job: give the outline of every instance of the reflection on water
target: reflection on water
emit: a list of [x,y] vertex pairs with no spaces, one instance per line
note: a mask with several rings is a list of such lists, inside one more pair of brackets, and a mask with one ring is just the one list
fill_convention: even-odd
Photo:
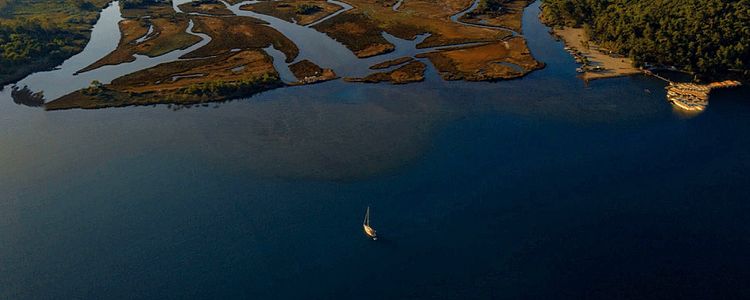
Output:
[[20,89],[16,86],[12,86],[11,94],[13,101],[17,104],[23,105],[31,107],[41,107],[45,104],[44,96],[43,92],[34,92],[26,87]]

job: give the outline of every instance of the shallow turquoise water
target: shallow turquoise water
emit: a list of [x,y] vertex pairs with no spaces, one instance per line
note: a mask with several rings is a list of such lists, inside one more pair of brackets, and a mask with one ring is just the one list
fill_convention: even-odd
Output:
[[[541,299],[740,299],[748,297],[750,228],[745,219],[749,209],[750,123],[749,89],[716,92],[706,112],[690,119],[675,113],[665,100],[662,82],[641,76],[583,83],[575,77],[573,61],[534,19],[535,9],[526,14],[524,32],[534,55],[549,66],[522,79],[493,83],[442,82],[432,72],[425,83],[402,86],[329,83],[275,90],[243,100],[174,111],[166,106],[48,112],[15,104],[3,91],[0,103],[0,298],[189,298],[324,299],[336,298]],[[360,223],[367,204],[373,208],[372,223],[383,237],[375,243],[363,237]]]

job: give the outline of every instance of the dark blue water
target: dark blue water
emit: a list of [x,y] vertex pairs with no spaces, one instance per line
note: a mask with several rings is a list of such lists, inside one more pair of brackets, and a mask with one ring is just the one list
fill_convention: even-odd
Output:
[[[746,221],[750,206],[750,106],[748,89],[718,91],[703,114],[689,118],[675,113],[664,98],[663,83],[643,76],[583,83],[575,77],[575,63],[535,20],[536,6],[526,15],[524,31],[534,55],[549,66],[520,80],[491,83],[442,82],[432,73],[426,83],[402,86],[349,84],[340,82],[275,90],[244,100],[174,111],[166,106],[48,112],[14,104],[3,91],[0,111],[0,299],[229,298],[278,299],[745,299],[750,298],[750,224]],[[363,237],[361,223],[366,205],[373,207],[372,223],[382,236],[376,243]]]

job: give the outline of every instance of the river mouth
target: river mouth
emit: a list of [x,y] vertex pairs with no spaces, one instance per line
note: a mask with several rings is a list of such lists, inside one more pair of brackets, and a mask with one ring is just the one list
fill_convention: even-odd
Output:
[[[441,79],[437,70],[428,61],[421,59],[428,66],[424,82],[404,86],[352,84],[336,81],[313,86],[298,86],[270,92],[229,103],[190,105],[158,105],[156,109],[149,107],[129,109],[123,108],[123,116],[155,109],[153,113],[168,119],[179,115],[169,115],[170,111],[186,112],[199,119],[218,117],[233,109],[261,105],[254,110],[263,111],[255,122],[268,129],[248,128],[249,132],[238,128],[219,134],[204,132],[217,145],[227,144],[223,150],[240,161],[234,163],[255,170],[259,176],[337,179],[365,178],[386,172],[420,156],[435,124],[468,115],[500,112],[528,116],[532,118],[555,119],[587,123],[606,122],[628,122],[632,119],[651,118],[667,105],[662,101],[645,101],[660,94],[645,94],[642,89],[634,91],[642,101],[634,101],[622,109],[623,103],[604,100],[599,96],[585,93],[576,97],[589,100],[580,103],[555,97],[561,90],[580,91],[581,84],[575,77],[572,59],[562,51],[562,45],[551,38],[544,27],[536,18],[539,7],[534,3],[524,15],[524,28],[531,50],[542,60],[552,62],[551,66],[519,80],[491,83],[448,82]],[[327,39],[325,43],[334,42],[354,60],[361,62],[348,74],[369,74],[369,65],[391,58],[407,57],[425,49],[414,49],[429,36],[422,35],[411,41],[384,34],[385,38],[396,45],[395,51],[388,55],[376,58],[358,59],[337,42]],[[303,119],[317,119],[322,112],[338,116],[342,121],[340,130],[336,129],[331,120],[301,128],[292,127],[290,132],[272,130],[273,116],[280,113],[282,106],[291,113],[280,118],[291,124]],[[290,83],[298,81],[289,70],[283,54],[273,48],[267,48],[284,82]],[[247,143],[256,144],[259,140],[274,144],[264,146],[274,150],[257,160],[243,154]],[[299,149],[291,149],[281,141],[305,140],[310,142]],[[317,145],[312,141],[334,137],[342,141],[336,148],[333,144]],[[301,34],[312,29],[286,22],[282,25]],[[397,138],[410,141],[397,147],[390,146],[388,141]],[[661,90],[660,82],[648,82],[648,90],[657,91]],[[203,73],[186,73],[175,79],[186,80]],[[326,155],[328,163],[315,156],[322,153],[338,153],[332,156]],[[10,89],[6,89],[1,95],[10,104]],[[188,50],[164,55],[176,59]],[[281,101],[277,106],[261,104],[269,101]],[[290,107],[305,102],[315,103],[292,109]],[[296,61],[308,58],[303,50]],[[94,114],[91,119],[98,119],[99,114],[89,111],[81,111]],[[359,160],[371,156],[379,157],[375,160]],[[285,137],[275,141],[272,137],[278,134]],[[231,65],[239,72],[245,66]],[[280,20],[270,17],[263,17],[280,24]],[[348,118],[346,112],[354,116],[364,116],[361,120],[356,117]],[[385,125],[394,122],[395,130]],[[395,66],[381,71],[391,71],[399,66]],[[87,79],[79,83],[88,87]],[[616,85],[617,79],[605,86]],[[311,140],[306,135],[317,136]],[[366,130],[361,134],[355,134],[360,130]]]
[[121,15],[119,1],[115,1],[103,10],[99,19],[92,29],[91,39],[83,51],[67,60],[60,66],[51,71],[34,73],[13,85],[20,87],[26,87],[36,92],[42,92],[46,100],[52,100],[77,90],[88,87],[94,80],[106,84],[119,77],[164,63],[178,60],[182,56],[206,45],[211,41],[211,37],[207,35],[193,32],[194,22],[190,20],[186,33],[200,37],[201,41],[183,50],[176,50],[157,57],[149,57],[144,55],[134,54],[135,61],[123,63],[116,65],[106,65],[90,71],[79,73],[79,71],[92,64],[114,50],[119,42],[121,35],[118,24],[123,19]]
[[[286,71],[289,64],[308,59],[324,68],[331,68],[341,77],[361,77],[373,73],[368,67],[384,61],[407,57],[420,57],[419,60],[426,64],[430,74],[438,73],[429,59],[419,56],[428,53],[463,47],[479,46],[488,43],[483,41],[451,44],[442,46],[420,47],[428,39],[433,37],[429,34],[416,34],[412,40],[399,38],[384,31],[380,33],[384,41],[393,46],[393,50],[383,54],[365,58],[360,58],[354,55],[351,50],[325,33],[317,31],[313,27],[350,11],[354,8],[347,3],[331,0],[327,2],[342,8],[310,24],[303,26],[274,17],[240,9],[243,5],[258,3],[254,1],[240,2],[232,5],[222,2],[233,15],[256,18],[262,20],[291,40],[301,50],[295,60],[289,63],[283,63],[276,59],[274,65],[282,75],[282,81],[288,83],[294,79]],[[78,71],[114,50],[112,47],[121,36],[118,25],[123,19],[120,12],[119,2],[115,1],[103,10],[100,18],[92,31],[92,38],[83,52],[69,59],[53,71],[35,73],[16,83],[19,88],[26,88],[34,92],[41,92],[48,101],[90,86],[95,81],[106,84],[119,77],[164,63],[176,61],[186,54],[207,45],[212,40],[209,36],[191,31],[194,25],[192,19],[186,31],[188,34],[200,37],[201,41],[183,50],[177,50],[155,57],[150,57],[134,54],[135,61],[112,65],[108,65],[84,72]],[[476,27],[476,24],[465,23],[457,20],[464,14],[476,9],[479,1],[474,1],[468,9],[451,16],[451,20],[455,23]],[[153,24],[145,34],[137,39],[136,43],[142,43],[152,38]],[[192,1],[175,1],[172,6],[176,13],[183,13],[179,6]],[[495,30],[505,30],[498,27],[478,26]],[[193,16],[210,16],[205,14],[189,13]],[[400,3],[395,3],[394,12],[397,8]],[[511,64],[506,62],[499,65]]]

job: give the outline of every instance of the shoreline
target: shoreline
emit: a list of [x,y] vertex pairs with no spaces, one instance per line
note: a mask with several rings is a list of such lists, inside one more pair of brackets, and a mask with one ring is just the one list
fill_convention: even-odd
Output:
[[590,80],[620,77],[634,75],[644,73],[641,69],[634,67],[631,59],[624,56],[615,57],[607,53],[596,44],[588,39],[583,28],[564,27],[560,28],[550,27],[553,35],[564,42],[566,50],[572,55],[581,66],[577,71],[582,74],[581,78],[585,80]]
[[[380,64],[391,65],[396,57],[383,56],[381,60],[358,60],[364,56],[371,56],[370,49],[381,54],[394,51],[396,46],[405,47],[398,54],[409,59],[426,58],[444,80],[493,81],[519,78],[546,65],[532,56],[524,37],[512,31],[497,27],[472,25],[456,20],[465,10],[455,13],[444,10],[457,10],[460,2],[472,3],[470,8],[478,5],[480,0],[463,0],[448,3],[441,9],[434,7],[426,0],[408,3],[397,12],[362,0],[354,0],[352,12],[348,10],[341,14],[327,14],[324,22],[312,28],[267,15],[243,10],[236,6],[226,6],[235,16],[184,13],[170,6],[157,3],[135,8],[121,8],[122,19],[111,30],[121,34],[117,47],[97,61],[76,71],[73,76],[96,70],[106,65],[118,66],[134,60],[136,54],[153,58],[153,64],[138,66],[125,75],[113,75],[100,87],[117,92],[145,95],[151,92],[162,93],[166,90],[189,89],[217,85],[221,87],[271,74],[272,69],[294,67],[290,65],[301,52],[305,59],[310,59],[311,66],[301,66],[303,74],[293,85],[308,84],[337,78],[332,67],[326,73],[317,64],[327,66],[340,64],[333,59],[309,54],[341,49],[341,56],[355,63]],[[371,81],[390,81],[394,83],[420,82],[424,79],[424,65],[409,63],[386,73],[374,71],[366,76],[356,76]],[[80,93],[87,94],[76,101],[69,100],[76,91],[53,96],[49,102],[59,106],[61,98],[66,98],[65,102],[88,107],[125,105],[124,97],[116,97],[121,103],[94,100],[99,93],[83,93],[87,89],[100,88],[89,81],[76,82]],[[285,0],[288,6],[271,6],[278,15],[278,9],[291,10],[298,3],[313,3],[321,0]],[[270,46],[287,55],[275,63],[263,50]],[[391,42],[382,33],[393,32],[395,38],[405,40],[421,38],[417,44]],[[133,104],[155,102],[144,96],[131,99]],[[527,6],[508,13],[521,17]],[[193,100],[177,96],[175,102],[189,102]],[[210,98],[210,93],[201,93],[200,102]],[[166,53],[174,53],[179,56],[161,59]],[[195,41],[196,35],[203,38],[205,45]],[[81,79],[93,78],[95,74],[90,73]],[[215,100],[223,100],[227,95],[218,95]],[[311,36],[326,42],[310,41]],[[361,13],[373,9],[372,16]],[[420,38],[426,30],[430,36]],[[523,0],[514,0],[514,3],[527,3]],[[422,18],[413,18],[411,14],[418,14]],[[84,98],[92,103],[82,104]],[[187,53],[177,53],[175,49],[182,50]],[[425,47],[431,43],[437,46]]]
[[[92,16],[93,21],[84,28],[67,28],[70,30],[65,33],[63,38],[69,43],[74,41],[81,42],[80,48],[65,55],[57,56],[48,55],[36,58],[23,65],[10,66],[16,70],[11,73],[3,74],[0,78],[0,90],[2,90],[7,86],[13,85],[32,74],[39,72],[45,72],[53,70],[70,58],[80,53],[84,50],[91,38],[91,34],[93,27],[101,16],[101,11],[105,9],[112,3],[117,2],[117,0],[104,2],[103,4],[96,6],[97,12]],[[86,16],[79,15],[80,19]]]

